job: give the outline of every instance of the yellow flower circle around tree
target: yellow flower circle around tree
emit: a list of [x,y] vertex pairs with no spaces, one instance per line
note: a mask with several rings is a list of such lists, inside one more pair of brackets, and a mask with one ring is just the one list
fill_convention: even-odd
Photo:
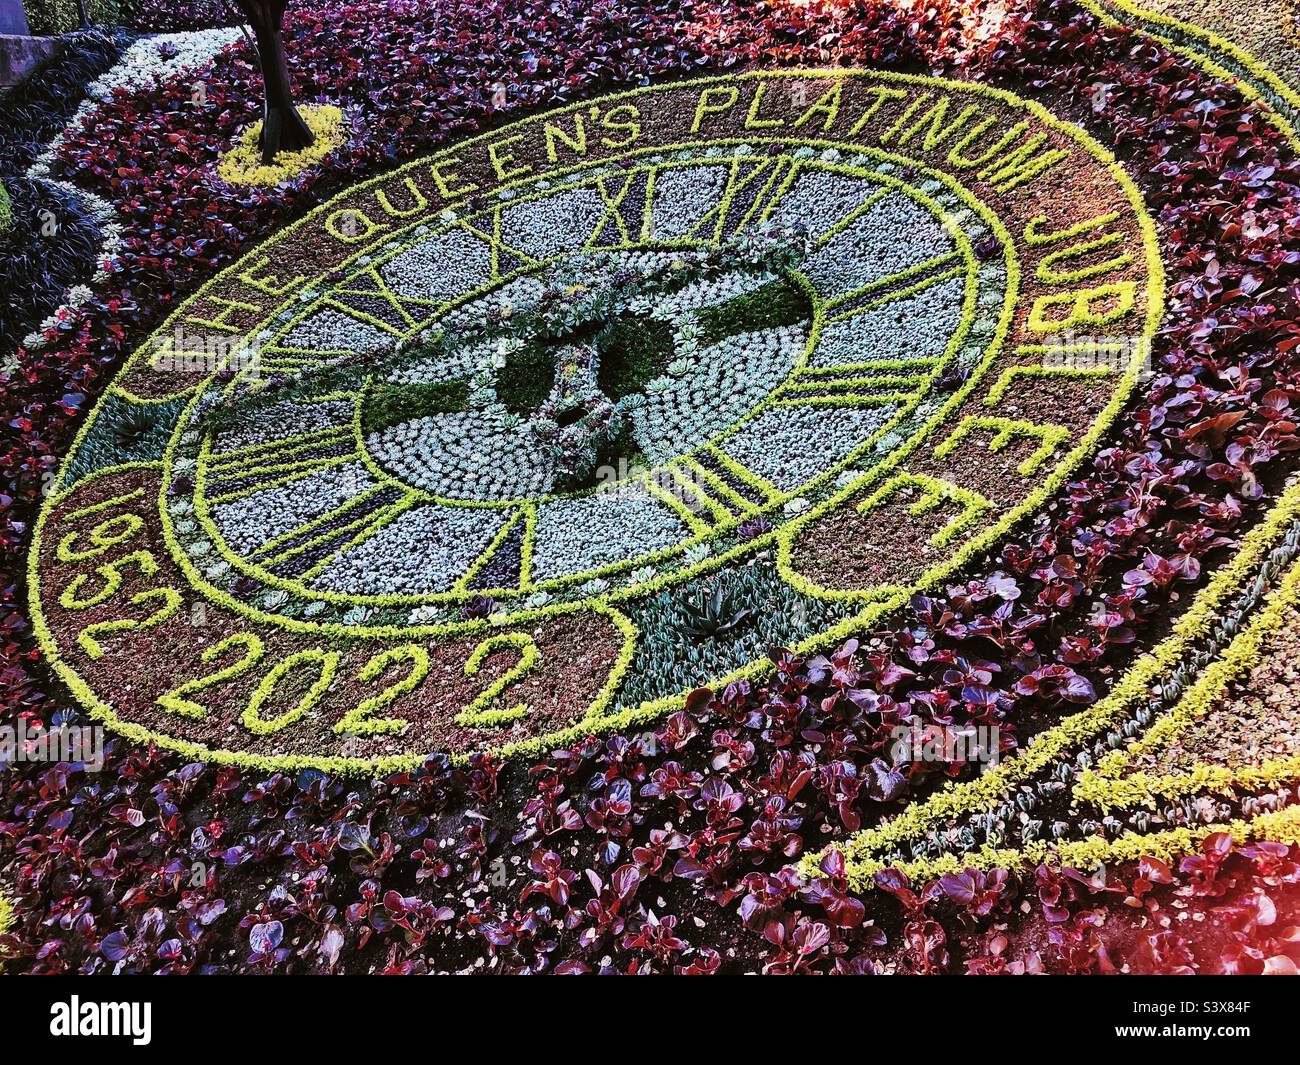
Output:
[[217,173],[221,179],[232,185],[272,186],[292,179],[313,165],[319,163],[343,143],[345,134],[342,111],[335,105],[303,105],[298,112],[316,138],[311,145],[299,151],[284,151],[277,153],[271,166],[262,163],[259,141],[263,124],[260,119],[243,132],[229,151],[217,163]]

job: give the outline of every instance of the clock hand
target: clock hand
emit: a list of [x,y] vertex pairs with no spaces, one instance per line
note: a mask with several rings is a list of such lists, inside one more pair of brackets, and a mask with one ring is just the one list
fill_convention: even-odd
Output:
[[[433,338],[409,339],[384,352],[361,352],[284,377],[271,378],[241,392],[224,396],[209,393],[200,403],[199,422],[206,428],[219,430],[260,409],[302,397],[340,391],[356,391],[366,379],[386,375],[407,361],[416,343],[449,356],[481,341],[529,334],[559,339],[604,316],[613,304],[625,301],[629,293],[649,299],[700,278],[740,268],[779,273],[796,265],[809,246],[805,235],[774,228],[745,234],[724,245],[696,251],[685,251],[667,264],[660,263],[639,272],[623,268],[615,255],[589,256],[581,260],[582,277],[599,279],[593,286],[566,282],[576,272],[574,263],[552,263],[546,277],[562,287],[547,289],[553,295],[523,317],[504,316],[452,337],[442,332]],[[218,382],[230,383],[235,375],[218,374]],[[608,260],[608,269],[599,270],[599,259]]]

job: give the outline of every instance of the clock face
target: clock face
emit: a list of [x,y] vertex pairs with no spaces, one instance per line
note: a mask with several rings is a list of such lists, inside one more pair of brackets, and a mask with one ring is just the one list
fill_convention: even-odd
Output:
[[[405,765],[431,750],[511,749],[653,719],[698,685],[759,676],[771,645],[814,649],[858,631],[958,567],[1043,502],[1095,442],[1131,387],[1161,306],[1151,225],[1132,186],[1085,135],[1007,94],[928,79],[825,73],[723,79],[644,90],[529,119],[345,192],[231,266],[187,302],[126,367],[82,436],[43,519],[37,566],[46,642],[83,698],[123,728],[210,756],[353,768]],[[83,636],[115,596],[129,593],[131,642]],[[124,675],[162,677],[122,691]]]
[[[508,611],[536,594],[603,594],[611,577],[630,571],[658,579],[688,569],[716,545],[733,546],[746,522],[778,526],[801,511],[790,503],[853,464],[857,475],[887,454],[876,441],[920,428],[914,413],[955,365],[974,365],[997,325],[996,315],[972,330],[969,308],[1004,305],[1007,269],[1000,259],[982,267],[972,248],[993,240],[992,228],[937,181],[906,183],[892,164],[774,143],[761,154],[743,145],[710,153],[686,149],[618,160],[517,188],[514,196],[414,227],[259,326],[260,357],[212,404],[191,412],[194,435],[172,457],[197,471],[189,499],[252,574],[285,580],[296,594],[437,601],[488,592]],[[265,403],[266,377],[291,377],[283,401]]]

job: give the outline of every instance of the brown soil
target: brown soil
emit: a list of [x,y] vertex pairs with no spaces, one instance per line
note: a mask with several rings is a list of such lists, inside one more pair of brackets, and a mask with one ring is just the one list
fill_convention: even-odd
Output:
[[[455,639],[341,638],[289,631],[249,620],[194,593],[169,557],[150,504],[157,484],[149,484],[145,499],[69,523],[61,515],[149,482],[148,470],[108,476],[73,494],[48,526],[40,568],[44,611],[62,656],[123,719],[166,735],[218,748],[267,755],[329,755],[345,753],[357,757],[468,750],[507,743],[557,729],[581,718],[602,690],[622,646],[622,636],[607,617],[588,612],[560,616],[522,628],[491,628]],[[319,704],[301,720],[267,737],[249,733],[240,720],[251,693],[268,670],[293,652],[317,648],[341,654],[334,683]],[[380,714],[409,720],[404,734],[351,740],[334,732],[333,725],[352,708],[410,674],[410,663],[394,664],[375,682],[362,684],[355,677],[373,655],[405,642],[418,642],[430,654],[431,670],[422,684]],[[503,705],[528,704],[530,716],[505,728],[473,729],[454,724],[454,717],[519,660],[519,651],[505,650],[490,655],[473,677],[464,675],[465,664],[483,639],[515,630],[531,634],[540,652],[536,666],[503,693]],[[198,721],[158,707],[156,698],[180,683],[234,664],[246,651],[240,646],[207,665],[200,660],[202,652],[234,632],[254,632],[265,644],[265,654],[245,675],[213,686],[194,696],[209,712]],[[181,610],[156,628],[104,636],[105,657],[91,661],[75,640],[90,623],[125,617],[143,619],[159,607],[159,601],[131,606],[133,594],[171,586],[182,594]],[[69,611],[58,604],[59,594],[77,573],[90,573],[81,593],[84,597],[103,585],[93,567],[140,549],[148,549],[160,565],[157,573],[146,579],[135,566],[128,569],[121,589],[101,606]],[[59,563],[53,547],[74,528],[84,533],[107,518],[127,510],[146,517],[146,528],[131,540],[83,563]],[[305,665],[297,681],[288,679],[260,715],[269,720],[293,707],[318,672]]]

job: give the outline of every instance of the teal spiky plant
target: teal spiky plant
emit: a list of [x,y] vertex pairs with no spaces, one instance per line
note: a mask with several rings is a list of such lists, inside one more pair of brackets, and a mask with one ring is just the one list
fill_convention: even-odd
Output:
[[122,452],[135,453],[148,444],[160,425],[157,411],[151,407],[131,407],[120,413],[112,424],[113,441]]
[[722,584],[718,583],[710,594],[708,589],[701,589],[695,599],[684,604],[683,613],[686,621],[681,630],[687,635],[698,640],[723,638],[735,632],[753,615],[753,609],[735,606],[726,595]]
[[845,617],[842,606],[804,596],[781,581],[770,561],[737,564],[721,569],[706,582],[666,590],[633,607],[633,620],[644,636],[617,702],[621,706],[631,706],[690,688],[706,677],[724,675],[766,654],[771,647],[795,645],[812,633],[823,630]]

